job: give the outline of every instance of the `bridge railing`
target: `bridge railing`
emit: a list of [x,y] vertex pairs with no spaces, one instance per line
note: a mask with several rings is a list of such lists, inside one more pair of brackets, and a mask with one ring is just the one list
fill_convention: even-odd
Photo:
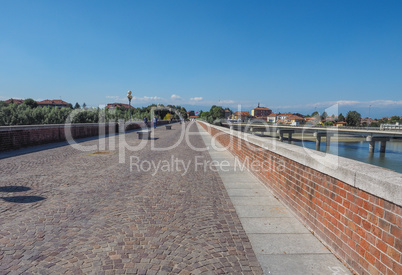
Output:
[[[357,130],[378,131],[384,131],[388,130],[397,131],[402,131],[402,125],[382,125],[379,127],[371,127],[343,126],[337,126],[315,125],[282,125],[268,124],[261,127],[290,127],[298,129],[307,128],[328,129],[340,129]],[[256,126],[256,122],[254,125],[252,121],[248,123],[244,122],[232,122],[229,124],[238,125],[244,125],[244,124]]]

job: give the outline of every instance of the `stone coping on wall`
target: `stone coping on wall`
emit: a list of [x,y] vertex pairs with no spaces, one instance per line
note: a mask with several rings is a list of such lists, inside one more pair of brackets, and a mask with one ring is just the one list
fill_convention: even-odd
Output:
[[[112,125],[120,123],[118,122],[111,122],[109,123],[81,123],[61,124],[53,124],[33,125],[25,125],[5,126],[0,126],[0,132],[9,131],[27,130],[38,129],[62,128],[69,127],[84,127],[82,126],[90,127],[94,126],[98,127],[102,125]],[[141,124],[144,122],[142,121],[133,121],[131,122],[125,122],[125,125],[134,124]]]
[[200,123],[204,123],[207,127],[211,127],[223,132],[241,139],[299,163],[314,169],[325,174],[335,178],[352,186],[396,204],[402,206],[402,174],[388,169],[361,162],[332,154],[328,154],[307,148],[282,142],[275,139],[270,139],[253,135],[248,133],[241,132],[223,127],[214,125],[199,121]]
[[38,129],[60,128],[69,127],[91,126],[94,126],[99,127],[97,126],[104,124],[102,125],[116,124],[114,123],[73,123],[71,124],[53,124],[33,125],[25,125],[5,126],[0,126],[0,132],[5,131],[27,130]]

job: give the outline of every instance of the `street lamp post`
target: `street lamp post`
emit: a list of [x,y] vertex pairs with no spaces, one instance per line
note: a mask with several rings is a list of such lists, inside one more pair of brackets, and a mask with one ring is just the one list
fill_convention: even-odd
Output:
[[129,101],[129,119],[131,123],[131,103],[132,97],[133,99],[132,92],[130,91],[128,91],[127,97]]

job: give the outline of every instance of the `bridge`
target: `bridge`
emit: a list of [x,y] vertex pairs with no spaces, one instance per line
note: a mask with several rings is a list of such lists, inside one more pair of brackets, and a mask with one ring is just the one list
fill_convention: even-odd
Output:
[[291,142],[293,133],[312,134],[316,139],[316,149],[320,151],[321,138],[326,136],[326,145],[329,149],[331,137],[343,135],[365,137],[369,144],[369,153],[374,153],[375,142],[381,142],[380,152],[384,153],[386,149],[386,142],[393,138],[402,138],[402,128],[397,127],[391,128],[382,128],[378,127],[374,128],[352,127],[335,127],[307,126],[298,126],[270,125],[257,122],[257,123],[249,122],[251,123],[223,123],[222,125],[231,129],[246,132],[259,133],[263,134],[264,132],[277,133],[280,141],[284,141],[284,134],[288,135],[288,141]]
[[0,274],[52,274],[56,273],[97,274],[295,274],[350,274],[351,270],[357,273],[400,273],[401,267],[401,174],[343,158],[335,169],[333,156],[316,152],[321,159],[316,160],[296,146],[284,143],[272,144],[267,139],[200,122],[173,124],[171,131],[160,126],[153,130],[150,140],[139,140],[135,130],[88,139],[78,140],[77,146],[59,143],[0,153]]

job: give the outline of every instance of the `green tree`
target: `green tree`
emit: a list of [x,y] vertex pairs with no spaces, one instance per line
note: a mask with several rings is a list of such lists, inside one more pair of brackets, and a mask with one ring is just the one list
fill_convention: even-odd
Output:
[[80,109],[81,107],[79,103],[77,101],[74,107],[74,109]]
[[29,99],[25,99],[23,104],[26,104],[24,105],[31,107],[29,108],[34,108],[38,107],[38,103],[34,100],[31,98],[27,98]]
[[395,124],[393,123],[401,122],[402,121],[400,117],[398,116],[392,116],[390,120],[390,123]]
[[348,126],[360,126],[361,116],[361,114],[356,111],[349,111],[347,114],[346,118],[346,122]]
[[345,121],[345,118],[342,113],[340,113],[337,119],[337,121]]
[[326,119],[328,116],[328,114],[324,111],[320,117],[322,121]]
[[87,106],[85,102],[84,102],[82,106],[83,109],[86,109],[86,105]]
[[220,106],[217,106],[213,105],[210,110],[209,112],[213,119],[214,120],[218,119],[225,118],[225,113],[224,109]]

